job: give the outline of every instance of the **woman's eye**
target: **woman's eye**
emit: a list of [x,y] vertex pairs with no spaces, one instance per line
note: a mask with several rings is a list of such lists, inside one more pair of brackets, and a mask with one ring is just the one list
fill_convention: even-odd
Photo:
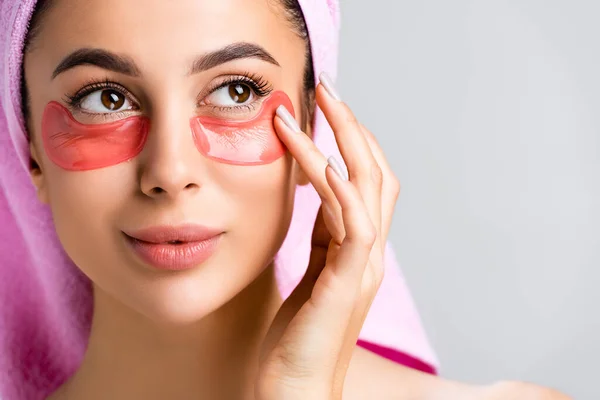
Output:
[[80,103],[80,108],[87,112],[94,113],[107,113],[128,110],[132,109],[132,105],[125,95],[113,89],[103,89],[101,90],[97,90],[85,96]]
[[251,102],[255,96],[251,88],[247,85],[240,83],[233,83],[216,90],[209,95],[206,99],[206,103],[217,106],[225,107],[243,105]]

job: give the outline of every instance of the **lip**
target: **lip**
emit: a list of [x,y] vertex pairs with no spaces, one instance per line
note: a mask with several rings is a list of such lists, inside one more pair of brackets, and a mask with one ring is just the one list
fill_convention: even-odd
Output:
[[180,226],[157,226],[135,231],[122,231],[132,251],[145,262],[156,268],[164,270],[181,270],[193,268],[203,263],[215,252],[223,231],[198,225],[184,225]]

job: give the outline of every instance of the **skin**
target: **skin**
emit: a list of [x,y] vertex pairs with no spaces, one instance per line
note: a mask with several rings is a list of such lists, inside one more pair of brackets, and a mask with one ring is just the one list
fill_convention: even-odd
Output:
[[[437,378],[404,368],[354,346],[361,325],[382,277],[382,251],[400,187],[372,135],[355,121],[349,108],[329,96],[321,85],[317,89],[317,101],[332,125],[350,173],[350,181],[340,180],[306,134],[294,133],[275,117],[276,131],[291,153],[267,165],[244,167],[223,164],[203,157],[194,146],[188,120],[209,111],[205,103],[198,106],[197,97],[214,100],[205,90],[222,77],[250,72],[260,74],[276,89],[287,93],[297,111],[301,106],[305,43],[295,35],[273,2],[238,0],[183,0],[168,3],[160,0],[90,1],[57,0],[44,21],[37,45],[25,56],[25,77],[31,99],[30,150],[35,163],[30,172],[40,200],[51,208],[59,238],[70,257],[94,284],[94,313],[88,349],[80,369],[51,398],[122,399],[207,398],[240,399],[303,398],[344,399],[380,398],[393,399],[488,399],[521,398],[562,399],[558,394],[516,384],[475,387]],[[153,121],[146,144],[139,156],[129,162],[90,171],[65,171],[50,161],[40,144],[41,119],[45,105],[81,88],[89,78],[114,81],[125,87],[140,106],[126,115],[145,115]],[[119,232],[161,224],[182,224],[190,221],[226,230],[216,253],[199,268],[176,273],[156,271],[134,258],[125,246]],[[316,187],[325,204],[315,226],[311,262],[307,276],[285,304],[275,286],[272,259],[284,239],[292,213],[295,186],[310,182]],[[68,53],[85,46],[106,49],[133,59],[141,72],[135,77],[89,65],[79,66],[52,77],[53,70]],[[278,61],[279,67],[258,59],[235,60],[188,77],[191,61],[198,55],[241,41],[260,44]],[[110,122],[118,117],[108,115],[97,119],[76,111],[72,115],[82,123]]]

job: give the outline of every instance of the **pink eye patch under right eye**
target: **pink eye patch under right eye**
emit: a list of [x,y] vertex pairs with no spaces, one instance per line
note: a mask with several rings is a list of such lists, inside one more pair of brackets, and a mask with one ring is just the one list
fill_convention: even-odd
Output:
[[250,120],[242,121],[229,120],[220,118],[199,116],[191,119],[190,123],[197,149],[205,156],[222,163],[238,165],[261,165],[273,162],[285,154],[285,147],[276,134],[273,121],[277,107],[283,104],[292,115],[294,115],[293,106],[288,96],[283,91],[276,91],[264,101],[258,114]]
[[43,145],[50,160],[63,169],[73,171],[83,171],[97,169],[115,165],[133,158],[141,152],[146,141],[149,129],[149,119],[141,116],[135,116],[105,124],[83,124],[74,119],[72,115],[66,108],[56,101],[51,101],[45,108],[42,121],[42,131]]

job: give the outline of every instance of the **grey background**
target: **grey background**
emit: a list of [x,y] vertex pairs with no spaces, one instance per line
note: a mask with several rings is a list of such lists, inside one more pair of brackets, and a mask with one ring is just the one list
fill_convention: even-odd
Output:
[[364,123],[376,133],[403,187],[390,237],[396,249],[428,334],[441,360],[443,376],[476,383],[487,383],[503,379],[525,380],[559,388],[577,399],[600,399],[600,319],[598,286],[600,282],[600,69],[600,2],[577,0],[452,1],[442,0],[342,0],[342,33],[339,90]]

